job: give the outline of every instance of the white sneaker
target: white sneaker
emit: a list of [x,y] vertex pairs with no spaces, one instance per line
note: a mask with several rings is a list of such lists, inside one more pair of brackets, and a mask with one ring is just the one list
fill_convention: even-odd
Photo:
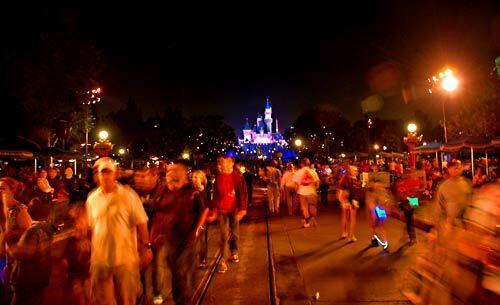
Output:
[[164,301],[162,296],[160,295],[156,295],[158,296],[154,296],[153,299],[153,304],[158,305],[163,304],[163,300]]
[[307,222],[306,221],[303,225],[303,228],[309,228],[310,226],[311,225]]
[[232,262],[237,263],[239,262],[239,258],[238,254],[235,254],[231,255],[231,260]]

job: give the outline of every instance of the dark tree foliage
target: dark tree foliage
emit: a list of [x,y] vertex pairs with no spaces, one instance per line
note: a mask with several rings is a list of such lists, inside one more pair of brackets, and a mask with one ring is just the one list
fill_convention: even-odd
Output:
[[472,102],[464,104],[459,111],[459,112],[451,116],[447,123],[448,140],[462,139],[468,137],[489,138],[493,138],[500,135],[500,124],[499,120],[500,116],[500,98],[497,97],[492,99]]
[[[2,64],[5,68],[3,83],[8,90],[5,94],[9,96],[11,101],[20,105],[23,112],[23,126],[25,130],[44,129],[43,135],[52,133],[59,127],[57,123],[61,120],[69,121],[69,128],[73,128],[73,134],[84,133],[81,129],[89,124],[81,122],[81,114],[87,110],[81,108],[85,92],[97,86],[104,65],[101,56],[92,39],[85,34],[80,28],[78,15],[70,10],[57,9],[36,5],[29,5],[22,2],[16,2],[10,5],[6,19],[12,21],[18,28],[15,35],[6,35],[2,57]],[[79,137],[72,136],[73,141],[81,141]]]
[[131,98],[125,109],[110,114],[99,122],[99,126],[108,128],[117,147],[129,148],[130,157],[138,159],[145,159],[153,155],[173,159],[179,158],[185,152],[189,153],[192,158],[203,159],[212,159],[225,149],[235,144],[236,138],[233,128],[225,123],[222,116],[205,116],[201,115],[186,118],[178,108],[167,108],[163,114],[143,120],[142,115],[136,103]]

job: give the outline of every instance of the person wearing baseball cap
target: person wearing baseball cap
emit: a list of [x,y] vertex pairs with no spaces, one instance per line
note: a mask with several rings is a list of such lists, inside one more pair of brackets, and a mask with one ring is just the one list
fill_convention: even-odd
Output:
[[152,254],[147,225],[148,218],[137,193],[130,188],[122,185],[117,180],[117,168],[113,159],[105,157],[96,161],[94,165],[98,187],[91,192],[87,198],[86,207],[88,222],[92,233],[91,264],[90,268],[91,280],[91,296],[94,304],[135,304],[140,291],[140,267],[149,264],[152,259]]

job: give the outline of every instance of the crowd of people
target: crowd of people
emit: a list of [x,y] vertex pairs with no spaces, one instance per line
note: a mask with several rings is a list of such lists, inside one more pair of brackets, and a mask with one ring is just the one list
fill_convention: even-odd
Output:
[[[239,263],[239,225],[252,201],[253,186],[257,180],[267,188],[268,212],[271,217],[300,214],[303,229],[317,225],[318,205],[333,202],[328,194],[335,194],[334,200],[341,209],[341,238],[356,243],[356,221],[358,209],[364,204],[368,212],[373,246],[381,246],[385,251],[390,246],[384,224],[391,208],[396,207],[405,215],[410,246],[417,241],[414,227],[412,198],[426,197],[425,191],[408,188],[404,183],[405,164],[400,160],[351,161],[328,164],[311,163],[308,158],[302,158],[298,164],[284,163],[279,159],[266,162],[235,162],[234,157],[226,155],[218,158],[216,162],[197,169],[192,168],[182,160],[160,166],[140,169],[133,172],[119,169],[112,158],[101,158],[76,178],[71,167],[64,169],[49,168],[40,170],[36,175],[27,168],[18,170],[4,169],[0,184],[2,208],[0,251],[5,265],[0,298],[7,304],[38,304],[43,291],[49,284],[51,263],[50,252],[52,235],[66,226],[73,230],[65,248],[64,261],[68,278],[67,297],[75,304],[136,304],[139,297],[151,298],[155,304],[161,304],[168,293],[164,288],[169,285],[175,304],[190,304],[194,290],[193,281],[196,267],[206,268],[208,264],[208,226],[218,226],[219,242],[222,258],[217,269],[220,274],[230,271],[231,264]],[[481,216],[489,221],[493,240],[498,237],[498,220],[500,216],[497,198],[485,206],[481,198],[495,198],[472,190],[489,182],[482,171],[477,169],[473,182],[463,176],[463,165],[455,160],[449,162],[443,174],[430,161],[422,161],[418,167],[424,170],[427,181],[425,189],[438,201],[435,224],[437,240],[448,239],[450,228],[469,214],[469,222],[482,223],[468,207],[473,202],[481,202]],[[390,185],[375,176],[362,189],[362,174],[384,172],[390,173]],[[498,192],[498,180],[492,175],[493,184],[486,185]],[[151,283],[152,295],[146,295],[146,283]],[[167,269],[170,274],[171,284],[165,283]]]

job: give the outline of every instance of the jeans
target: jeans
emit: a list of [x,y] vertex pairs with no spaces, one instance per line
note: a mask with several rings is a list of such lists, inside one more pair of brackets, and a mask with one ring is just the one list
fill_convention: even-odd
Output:
[[154,295],[160,295],[164,296],[168,295],[168,291],[165,288],[165,284],[166,280],[171,277],[169,273],[167,261],[167,247],[163,244],[155,251],[155,255],[152,265],[151,263],[152,271],[152,281],[153,291]]
[[406,228],[408,235],[411,240],[415,240],[416,238],[415,227],[414,229],[413,219],[414,209],[410,209],[412,210],[403,210],[405,217],[406,224]]
[[[235,213],[219,213],[220,238],[220,248],[222,252],[222,258],[225,262],[229,258],[230,254],[237,254],[238,250],[239,228],[239,222],[235,218]],[[228,244],[228,239],[231,234],[231,237]]]
[[194,274],[196,266],[196,245],[191,245],[179,248],[177,245],[166,245],[167,253],[166,257],[167,259],[167,263],[170,269],[172,275],[171,279],[172,289],[172,295],[176,305],[191,304],[191,299],[194,292]]

